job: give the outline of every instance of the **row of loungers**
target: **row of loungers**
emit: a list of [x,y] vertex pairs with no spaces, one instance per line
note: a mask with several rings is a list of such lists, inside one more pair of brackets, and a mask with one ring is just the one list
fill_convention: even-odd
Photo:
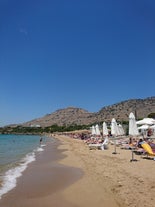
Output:
[[155,143],[149,141],[154,139],[155,139],[155,138],[151,137],[145,139],[145,141],[144,142],[143,137],[137,137],[135,138],[133,143],[129,143],[129,137],[120,137],[112,138],[106,137],[102,143],[92,143],[88,144],[90,150],[95,149],[102,149],[100,150],[108,149],[108,146],[109,144],[119,146],[121,150],[122,149],[131,150],[137,155],[143,155],[149,157],[149,156],[154,157],[154,161],[155,159]]

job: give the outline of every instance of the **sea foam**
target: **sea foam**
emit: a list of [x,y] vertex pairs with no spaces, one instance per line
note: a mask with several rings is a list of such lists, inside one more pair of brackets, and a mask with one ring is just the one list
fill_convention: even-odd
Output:
[[23,171],[27,168],[28,164],[34,161],[35,161],[35,153],[34,152],[27,154],[21,161],[18,166],[8,170],[4,175],[3,178],[2,176],[3,181],[0,191],[0,200],[2,196],[11,190],[15,187],[16,187],[17,179],[17,178],[21,176]]

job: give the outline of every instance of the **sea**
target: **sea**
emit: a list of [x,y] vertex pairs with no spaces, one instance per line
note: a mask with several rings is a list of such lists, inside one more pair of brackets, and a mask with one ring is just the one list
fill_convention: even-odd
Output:
[[11,190],[15,187],[16,187],[17,178],[21,176],[23,171],[27,168],[28,164],[34,161],[35,161],[37,152],[38,153],[42,153],[43,150],[44,152],[44,148],[50,139],[47,137],[42,137],[43,139],[42,143],[40,145],[40,136],[32,135],[2,135],[4,134],[0,135],[0,200],[3,194],[5,194]]

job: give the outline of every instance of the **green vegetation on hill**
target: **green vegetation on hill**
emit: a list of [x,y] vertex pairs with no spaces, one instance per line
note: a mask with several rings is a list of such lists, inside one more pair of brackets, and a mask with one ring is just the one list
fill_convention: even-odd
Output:
[[42,128],[44,127],[24,127],[20,126],[12,127],[14,128],[8,127],[0,128],[0,133],[3,134],[39,134],[46,133],[61,132],[72,131],[77,130],[88,129],[91,127],[88,125],[75,125],[65,126],[51,125],[53,126],[46,127]]

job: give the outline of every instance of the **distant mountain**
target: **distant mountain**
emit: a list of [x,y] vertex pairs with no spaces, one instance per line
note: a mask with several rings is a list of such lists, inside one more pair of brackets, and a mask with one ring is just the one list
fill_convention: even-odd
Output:
[[93,119],[95,121],[94,113],[91,113],[83,109],[79,108],[72,107],[68,107],[68,108],[56,110],[54,113],[48,114],[43,117],[27,122],[21,125],[26,126],[39,126],[39,125],[43,127],[54,125],[56,124],[56,125],[60,126],[67,125],[65,126],[73,125],[78,124],[76,125],[81,125],[88,124],[92,123]]
[[148,97],[150,98],[142,99],[132,99],[120,102],[110,106],[104,107],[97,113],[96,112],[96,116],[98,120],[102,120],[111,121],[112,118],[114,118],[119,121],[127,121],[130,119],[128,118],[131,111],[132,112],[135,114],[136,119],[141,119],[148,116],[151,113],[155,113],[155,97]]
[[100,111],[93,113],[89,112],[86,110],[79,108],[74,107],[70,107],[58,110],[53,113],[44,116],[30,121],[22,124],[22,126],[39,126],[43,127],[50,126],[55,124],[59,126],[63,126],[66,125],[66,126],[78,124],[76,125],[86,125],[101,122],[103,121],[110,122],[112,118],[114,118],[118,121],[128,121],[128,117],[131,111],[132,112],[134,113],[137,119],[140,119],[146,117],[151,113],[155,113],[155,97],[148,97],[150,98],[142,99],[132,99],[120,102],[109,106],[103,107]]

